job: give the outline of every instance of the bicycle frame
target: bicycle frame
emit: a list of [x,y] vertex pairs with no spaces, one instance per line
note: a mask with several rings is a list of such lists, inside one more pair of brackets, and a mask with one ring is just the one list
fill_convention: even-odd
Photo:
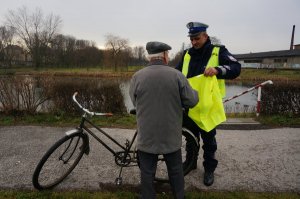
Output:
[[[126,143],[124,147],[122,144],[121,144],[115,139],[106,133],[105,131],[94,124],[84,116],[83,115],[79,128],[82,129],[83,129],[93,137],[100,143],[109,151],[115,156],[117,156],[118,155],[116,151],[112,149],[113,148],[109,146],[102,140],[93,132],[85,125],[85,121],[97,130],[114,143],[126,152],[130,153],[129,152],[135,140],[137,133],[136,131],[131,141],[126,140]],[[126,154],[124,155],[129,155],[127,154]]]
[[[126,141],[125,146],[121,144],[115,139],[102,129],[96,125],[86,117],[88,117],[88,115],[92,116],[96,115],[101,116],[112,116],[112,114],[110,113],[102,113],[92,112],[82,106],[76,99],[77,92],[75,92],[73,96],[73,100],[79,107],[83,112],[80,123],[79,128],[84,130],[85,131],[93,137],[102,145],[115,156],[115,160],[117,164],[121,167],[126,166],[130,163],[132,162],[136,162],[135,160],[131,159],[131,156],[129,162],[125,162],[126,159],[131,151],[132,146],[135,140],[137,135],[137,130],[135,133],[133,137],[130,142],[127,138]],[[93,127],[99,132],[123,150],[124,151],[116,151],[101,139],[93,132],[90,129],[85,123],[87,123]],[[119,164],[118,164],[118,160],[120,161]],[[122,155],[123,152],[123,157]]]

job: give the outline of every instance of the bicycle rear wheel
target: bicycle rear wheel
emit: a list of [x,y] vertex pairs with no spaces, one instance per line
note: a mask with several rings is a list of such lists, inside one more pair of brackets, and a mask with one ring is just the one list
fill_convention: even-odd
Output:
[[65,136],[54,144],[46,153],[42,158],[38,164],[34,172],[32,181],[35,188],[39,190],[50,189],[57,185],[67,177],[76,166],[82,157],[88,145],[87,136],[80,132],[75,132]]
[[[192,134],[187,129],[183,128],[182,131],[182,145],[181,149],[183,165],[183,171],[184,175],[187,175],[192,169],[195,160],[197,155],[198,147],[197,141],[195,139]],[[155,178],[155,181],[160,182],[169,182],[167,168],[164,160],[161,155],[159,157]],[[187,147],[190,149],[188,151],[186,147],[186,146],[187,144],[191,146]],[[186,157],[189,152],[189,158]]]

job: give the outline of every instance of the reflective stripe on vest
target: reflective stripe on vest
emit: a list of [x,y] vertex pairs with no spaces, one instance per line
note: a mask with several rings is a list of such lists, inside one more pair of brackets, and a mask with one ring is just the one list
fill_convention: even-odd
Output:
[[[219,53],[220,47],[214,47],[210,58],[208,62],[206,67],[208,68],[213,67],[219,66]],[[223,79],[218,79],[218,83],[222,98],[224,98],[226,95],[225,84],[225,80]]]
[[[189,82],[192,88],[198,91],[199,102],[196,106],[190,109],[188,115],[199,127],[207,132],[211,131],[213,129],[218,125],[226,120],[226,118],[223,104],[222,99],[225,93],[225,84],[224,80],[217,80],[216,76],[210,77],[206,77],[203,75],[199,75],[188,79]],[[208,62],[207,67],[214,67],[219,65],[218,56],[220,47],[214,47],[212,54]],[[183,65],[182,72],[186,77],[188,73],[189,63],[191,58],[187,51],[184,57],[184,61]],[[222,90],[221,92],[220,87]]]

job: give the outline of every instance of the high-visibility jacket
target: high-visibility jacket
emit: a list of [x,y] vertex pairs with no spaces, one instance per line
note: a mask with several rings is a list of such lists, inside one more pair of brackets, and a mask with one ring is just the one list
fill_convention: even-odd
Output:
[[[206,77],[203,75],[199,75],[188,79],[189,82],[193,89],[198,90],[199,101],[197,105],[189,110],[188,115],[199,127],[207,132],[211,131],[213,129],[218,125],[226,120],[226,117],[223,104],[222,99],[225,93],[225,84],[224,80],[217,80],[216,76],[210,77]],[[214,67],[219,65],[218,56],[220,47],[214,47],[212,54],[208,62],[207,67]],[[187,77],[189,64],[191,58],[187,51],[184,57],[182,72]]]

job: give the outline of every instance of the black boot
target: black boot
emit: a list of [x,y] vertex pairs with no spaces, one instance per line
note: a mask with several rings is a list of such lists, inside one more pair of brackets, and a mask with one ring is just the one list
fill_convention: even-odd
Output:
[[204,185],[209,186],[211,186],[214,182],[214,172],[211,172],[205,171],[204,176],[204,180],[203,181]]

